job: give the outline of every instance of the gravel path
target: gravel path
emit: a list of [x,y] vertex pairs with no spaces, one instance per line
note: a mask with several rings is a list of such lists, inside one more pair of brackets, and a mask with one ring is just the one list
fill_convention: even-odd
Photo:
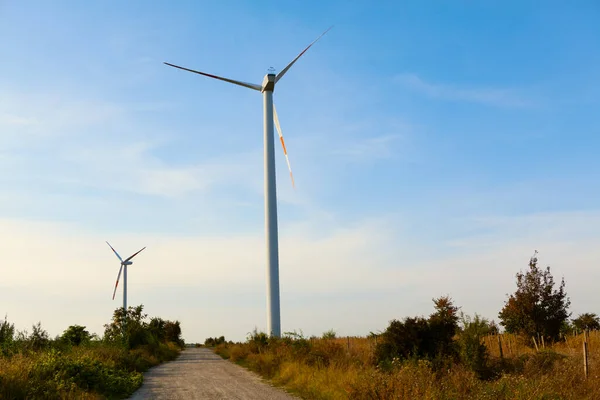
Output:
[[256,375],[231,362],[224,360],[207,348],[189,348],[184,350],[176,360],[155,367],[144,374],[144,382],[141,388],[134,393],[131,399],[230,399],[285,400],[297,400],[297,398],[267,384]]

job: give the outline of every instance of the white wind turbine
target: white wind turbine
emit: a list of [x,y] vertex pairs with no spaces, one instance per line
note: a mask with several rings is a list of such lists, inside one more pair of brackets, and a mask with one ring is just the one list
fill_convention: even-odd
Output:
[[114,300],[119,281],[122,271],[123,273],[123,308],[126,314],[127,310],[127,266],[134,263],[130,260],[146,248],[146,247],[143,248],[124,260],[121,257],[111,245],[107,242],[106,242],[120,261],[121,262],[120,267],[115,286],[112,299]]
[[272,73],[265,75],[262,84],[248,83],[226,78],[179,66],[165,62],[164,64],[181,69],[258,91],[263,94],[264,149],[265,205],[265,220],[267,251],[267,266],[268,270],[267,291],[268,314],[267,329],[269,334],[278,338],[281,334],[279,284],[278,237],[276,191],[274,144],[274,124],[278,132],[290,173],[293,186],[294,181],[277,114],[273,102],[273,92],[276,84],[302,55],[316,42],[332,28],[330,27],[309,45],[281,71],[276,75]]

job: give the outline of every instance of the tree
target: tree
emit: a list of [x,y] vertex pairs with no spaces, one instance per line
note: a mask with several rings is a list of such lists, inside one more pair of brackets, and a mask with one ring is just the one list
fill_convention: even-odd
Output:
[[10,344],[13,340],[15,331],[14,324],[9,323],[7,320],[7,316],[5,314],[5,318],[4,321],[0,322],[0,346],[4,345],[5,344]]
[[529,269],[525,274],[521,271],[516,274],[517,282],[517,291],[510,296],[499,314],[500,322],[505,328],[506,332],[523,334],[529,337],[539,335],[547,339],[555,340],[559,338],[561,327],[571,314],[567,311],[571,300],[566,296],[564,277],[558,289],[554,289],[554,280],[549,267],[543,270],[538,267],[537,250],[529,263]]
[[[185,347],[185,343],[181,336],[182,332],[181,327],[179,321],[165,321],[164,328],[164,339],[169,342],[175,343],[181,347]],[[223,339],[224,342],[224,336]]]
[[61,340],[74,346],[78,346],[89,341],[91,337],[89,332],[87,331],[85,326],[72,325],[64,331],[62,337],[61,335]]
[[600,318],[594,313],[583,313],[585,314],[580,314],[577,318],[573,320],[573,325],[576,329],[580,331],[591,330],[600,330]]
[[32,331],[31,335],[27,339],[32,349],[39,350],[47,347],[50,342],[48,332],[43,329],[40,321],[38,323],[32,326]]
[[489,355],[487,347],[482,342],[482,338],[494,331],[497,327],[486,319],[477,314],[472,318],[466,315],[461,314],[462,329],[458,339],[458,343],[460,350],[460,358],[462,362],[477,374],[481,378],[487,378],[489,373],[488,363]]
[[458,307],[453,305],[452,300],[449,296],[444,296],[436,299],[432,299],[436,311],[429,316],[429,324],[431,333],[433,340],[434,349],[430,353],[443,356],[455,355],[455,350],[453,339],[459,328],[458,323],[459,318],[458,313]]
[[133,349],[143,346],[160,347],[161,343],[171,342],[181,347],[186,346],[181,336],[182,333],[179,321],[171,321],[156,317],[151,318],[149,322],[146,321],[148,315],[143,312],[143,305],[133,307],[129,307],[126,314],[122,306],[115,310],[113,315],[113,319],[111,323],[105,325],[104,340],[109,342],[124,343],[129,349]]
[[403,321],[395,320],[391,320],[388,327],[382,335],[382,339],[377,345],[375,352],[375,356],[378,362],[391,362],[394,358],[407,359],[413,357],[421,359],[429,357],[430,339],[431,338],[428,322],[424,317],[407,317]]
[[0,355],[7,355],[10,353],[12,344],[14,340],[15,332],[14,324],[8,322],[6,314],[4,321],[0,321]]
[[152,317],[148,326],[148,328],[152,334],[153,335],[160,341],[163,342],[165,339],[165,323],[166,323],[162,318],[158,317]]
[[148,315],[143,313],[143,305],[133,307],[129,306],[126,313],[123,307],[118,308],[114,311],[112,323],[104,325],[105,329],[104,336],[105,340],[111,342],[123,342],[131,349],[135,348],[141,345],[147,344],[155,340],[147,329],[147,324],[145,321]]
[[381,334],[382,339],[377,345],[375,352],[375,358],[380,363],[389,364],[394,358],[403,359],[414,358],[434,361],[434,367],[440,367],[444,365],[445,361],[456,357],[458,353],[453,338],[458,330],[458,308],[454,306],[450,297],[446,296],[433,300],[436,311],[427,319],[422,317],[406,318],[402,321],[392,320],[386,331]]

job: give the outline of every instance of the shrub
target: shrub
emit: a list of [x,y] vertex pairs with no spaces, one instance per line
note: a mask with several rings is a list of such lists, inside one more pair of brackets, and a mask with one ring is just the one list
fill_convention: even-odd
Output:
[[318,341],[313,344],[307,357],[306,361],[308,365],[313,365],[319,367],[327,367],[335,360],[343,358],[345,353],[344,346],[331,340],[321,340],[323,341]]
[[336,334],[335,330],[331,329],[323,333],[322,338],[323,339],[334,339],[336,338]]
[[234,362],[246,359],[250,353],[249,352],[246,346],[240,345],[233,345],[230,349],[229,356],[230,360]]
[[213,337],[215,338],[210,337],[205,339],[204,345],[206,346],[213,347],[226,343],[224,336],[220,336],[222,337]]
[[248,334],[248,343],[250,352],[255,353],[259,353],[268,346],[269,342],[269,336],[263,332],[259,332],[256,328]]
[[491,372],[488,365],[489,354],[487,348],[482,342],[483,337],[490,333],[490,325],[486,319],[475,314],[473,319],[464,315],[462,317],[462,331],[458,338],[458,343],[460,350],[460,358],[464,365],[476,373],[479,378],[487,378],[491,377]]
[[[141,306],[128,310],[138,314],[140,318],[131,324],[121,325],[124,312],[117,310],[112,322],[106,325],[108,336],[103,342],[95,339],[81,326],[73,325],[66,329],[61,337],[50,340],[47,332],[43,330],[40,323],[34,325],[30,336],[26,331],[20,332],[14,338],[14,327],[5,320],[3,325],[0,321],[3,343],[10,343],[11,350],[8,354],[0,353],[0,399],[33,398],[63,398],[67,399],[104,398],[121,398],[129,396],[141,385],[143,378],[142,372],[161,362],[174,359],[180,352],[179,344],[167,341],[168,337],[175,338],[179,331],[169,337],[167,329],[160,329],[161,325],[168,326],[170,322],[165,320],[163,324],[154,324],[154,331],[143,319]],[[129,343],[120,341],[123,337],[119,328],[129,326]],[[179,323],[170,323],[177,328]]]
[[384,367],[389,367],[393,358],[406,359],[413,358],[434,361],[437,369],[444,367],[458,354],[453,338],[458,329],[458,322],[457,310],[449,297],[442,297],[433,300],[436,311],[427,319],[420,317],[411,318],[407,317],[404,321],[392,320],[386,330],[381,336],[381,341],[377,346],[375,353],[376,362]]
[[66,343],[71,345],[78,346],[89,341],[91,337],[89,332],[85,328],[84,326],[72,325],[64,331],[62,337],[61,335],[61,340]]
[[50,343],[48,333],[42,327],[40,321],[38,323],[32,326],[32,331],[31,335],[27,338],[28,346],[33,350],[39,350],[48,347],[49,343]]
[[279,364],[278,360],[272,353],[268,353],[258,354],[252,353],[248,355],[247,360],[249,367],[256,372],[268,378],[272,378],[278,370]]

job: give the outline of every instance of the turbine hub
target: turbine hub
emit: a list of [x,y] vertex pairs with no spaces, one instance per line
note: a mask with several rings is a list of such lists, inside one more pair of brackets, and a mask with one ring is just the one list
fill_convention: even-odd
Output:
[[267,91],[274,91],[276,75],[270,73],[266,75],[265,76],[262,83],[262,92]]

